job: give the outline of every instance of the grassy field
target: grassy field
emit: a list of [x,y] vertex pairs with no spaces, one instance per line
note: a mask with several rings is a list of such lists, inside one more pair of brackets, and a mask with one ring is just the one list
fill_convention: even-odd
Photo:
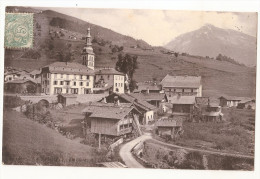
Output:
[[158,142],[153,140],[147,140],[144,144],[143,157],[148,163],[157,168],[165,168],[169,169],[173,168],[182,169],[197,169],[201,170],[205,169],[216,170],[247,170],[252,171],[254,168],[254,160],[252,159],[239,158],[239,157],[224,156],[215,154],[207,154],[200,151],[189,151],[184,149],[180,149],[175,147],[158,144]]
[[57,132],[41,124],[32,121],[26,118],[21,114],[10,110],[5,110],[3,120],[3,164],[36,165],[54,165],[61,166],[59,165],[70,166],[96,166],[96,163],[100,162],[105,160],[104,154],[98,152],[93,148],[86,145],[81,144],[77,141],[67,139],[63,136]]
[[226,120],[225,122],[215,123],[210,122],[196,123],[184,122],[183,126],[184,132],[183,136],[175,144],[186,146],[192,146],[192,147],[225,151],[232,152],[238,152],[243,154],[252,155],[254,152],[254,145],[255,115],[254,111],[250,110],[232,109],[223,109],[224,117]]

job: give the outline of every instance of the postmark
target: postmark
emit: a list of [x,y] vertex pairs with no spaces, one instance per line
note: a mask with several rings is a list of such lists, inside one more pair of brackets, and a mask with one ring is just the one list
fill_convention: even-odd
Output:
[[32,48],[33,46],[33,13],[6,13],[5,24],[5,32],[4,47],[7,48]]

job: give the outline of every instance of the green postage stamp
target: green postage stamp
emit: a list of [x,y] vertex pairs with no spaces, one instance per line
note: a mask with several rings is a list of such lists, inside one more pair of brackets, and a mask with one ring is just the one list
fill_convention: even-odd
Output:
[[32,48],[33,46],[33,13],[6,13],[5,24],[5,35],[4,44],[5,48]]

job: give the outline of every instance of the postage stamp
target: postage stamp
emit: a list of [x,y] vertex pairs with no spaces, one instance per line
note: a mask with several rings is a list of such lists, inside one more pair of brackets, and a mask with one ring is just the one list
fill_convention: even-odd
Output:
[[33,13],[6,13],[5,24],[6,24],[5,29],[5,35],[4,44],[5,48],[32,48],[33,46]]

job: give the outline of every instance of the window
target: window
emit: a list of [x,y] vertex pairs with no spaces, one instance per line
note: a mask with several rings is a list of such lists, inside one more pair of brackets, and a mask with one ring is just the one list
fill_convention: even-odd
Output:
[[83,86],[83,82],[80,82],[80,86]]
[[76,82],[74,82],[74,86],[76,86]]
[[89,79],[89,75],[87,75],[86,77],[87,81]]
[[54,81],[54,85],[57,85],[57,81]]
[[80,75],[80,79],[83,79],[83,75]]
[[86,86],[89,86],[89,82],[86,82]]
[[63,78],[63,74],[61,74],[61,78]]
[[117,87],[117,83],[115,83],[116,88]]
[[182,89],[182,92],[184,92],[184,89]]
[[63,85],[64,84],[63,81],[60,81],[60,85]]
[[66,85],[70,85],[70,82],[68,81],[67,80]]
[[107,78],[108,80],[110,77],[110,75],[108,75]]
[[49,78],[49,73],[47,73],[47,78]]
[[192,94],[193,93],[193,89],[191,89]]
[[67,87],[66,92],[67,93],[69,93],[69,89]]

